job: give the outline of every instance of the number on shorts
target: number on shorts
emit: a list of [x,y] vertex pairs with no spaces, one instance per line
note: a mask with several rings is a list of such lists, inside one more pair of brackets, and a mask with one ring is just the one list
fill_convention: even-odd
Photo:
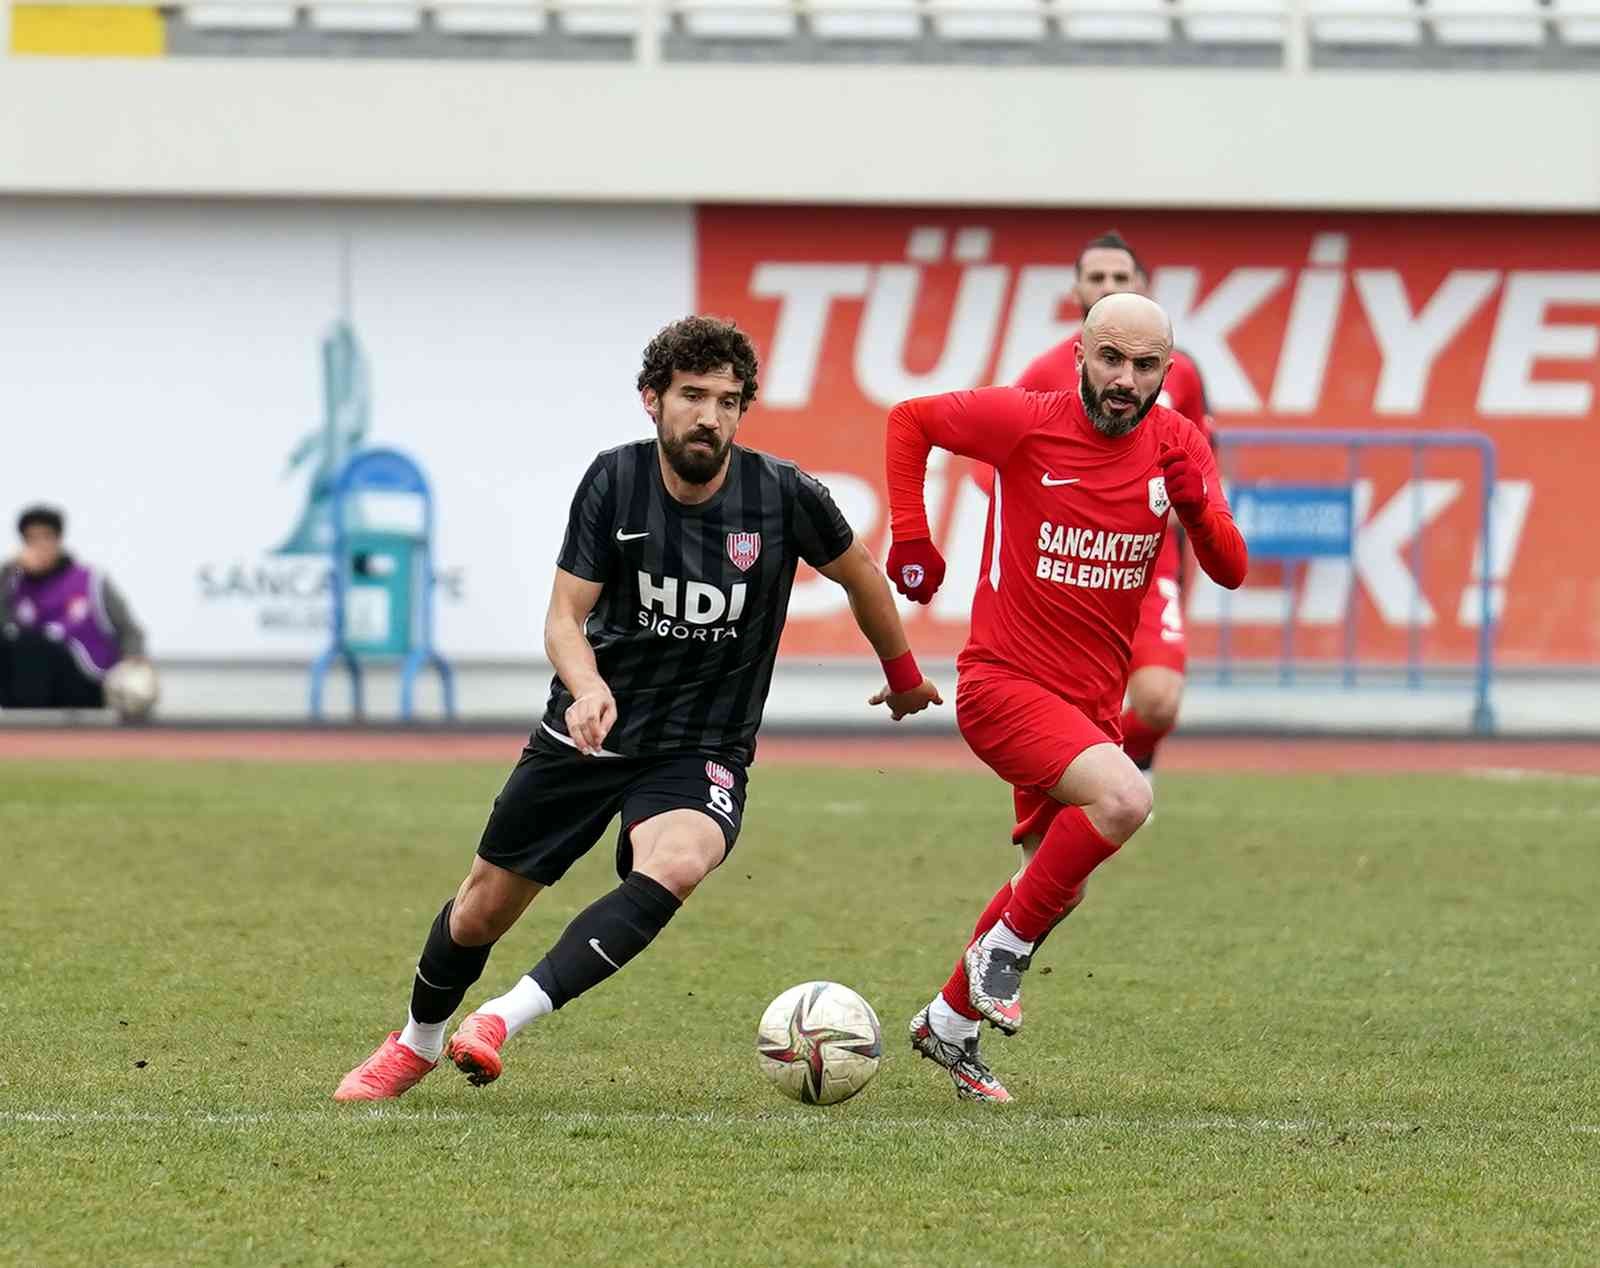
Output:
[[735,804],[729,792],[717,785],[709,785],[709,792],[711,804],[726,815],[731,817],[735,810]]

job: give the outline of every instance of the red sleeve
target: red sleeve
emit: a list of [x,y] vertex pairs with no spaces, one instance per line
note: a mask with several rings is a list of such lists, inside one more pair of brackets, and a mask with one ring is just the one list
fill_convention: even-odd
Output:
[[1184,523],[1197,562],[1216,583],[1228,589],[1237,589],[1244,581],[1248,565],[1247,546],[1233,519],[1209,443],[1201,426],[1184,427],[1181,437],[1182,445],[1204,476],[1207,490],[1207,504],[1202,514],[1193,521],[1186,519]]
[[994,467],[1003,466],[1022,437],[1039,425],[1048,412],[1051,397],[1008,387],[992,387],[910,399],[897,404],[888,415],[886,464],[893,539],[912,540],[932,536],[926,517],[923,492],[928,456],[934,446]]

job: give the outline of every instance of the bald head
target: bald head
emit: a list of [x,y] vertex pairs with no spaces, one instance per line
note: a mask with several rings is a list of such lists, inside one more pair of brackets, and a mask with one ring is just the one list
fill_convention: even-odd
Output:
[[1173,328],[1162,308],[1147,297],[1132,293],[1109,294],[1095,303],[1085,318],[1079,347],[1080,393],[1087,417],[1101,434],[1114,438],[1129,434],[1154,406],[1170,363]]
[[1116,334],[1149,347],[1159,345],[1164,353],[1170,355],[1173,339],[1172,325],[1163,309],[1150,298],[1131,292],[1123,292],[1105,296],[1094,304],[1085,318],[1083,332],[1085,340],[1095,336]]

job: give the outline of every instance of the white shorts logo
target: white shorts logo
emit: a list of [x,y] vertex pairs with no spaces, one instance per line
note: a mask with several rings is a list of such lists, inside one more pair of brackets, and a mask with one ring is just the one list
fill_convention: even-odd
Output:
[[919,587],[925,579],[925,571],[923,566],[919,564],[908,564],[901,567],[901,576],[904,587],[909,590]]
[[705,767],[708,778],[715,784],[724,789],[733,789],[735,781],[733,774],[725,767],[715,762],[707,760]]
[[1163,476],[1156,476],[1149,479],[1148,484],[1148,502],[1151,512],[1158,517],[1165,515],[1171,506]]

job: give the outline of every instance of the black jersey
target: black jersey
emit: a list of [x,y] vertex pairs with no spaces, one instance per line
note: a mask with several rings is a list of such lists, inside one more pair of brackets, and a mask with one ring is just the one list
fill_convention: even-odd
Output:
[[[820,567],[842,556],[854,537],[825,487],[793,464],[734,445],[724,485],[705,504],[685,505],[671,496],[663,481],[654,439],[606,450],[592,462],[574,498],[558,564],[563,570],[604,586],[584,630],[616,703],[619,717],[604,743],[605,751],[630,756],[690,750],[724,755],[747,765],[752,758],[799,559]],[[564,714],[574,698],[557,675],[542,726],[565,738]]]

